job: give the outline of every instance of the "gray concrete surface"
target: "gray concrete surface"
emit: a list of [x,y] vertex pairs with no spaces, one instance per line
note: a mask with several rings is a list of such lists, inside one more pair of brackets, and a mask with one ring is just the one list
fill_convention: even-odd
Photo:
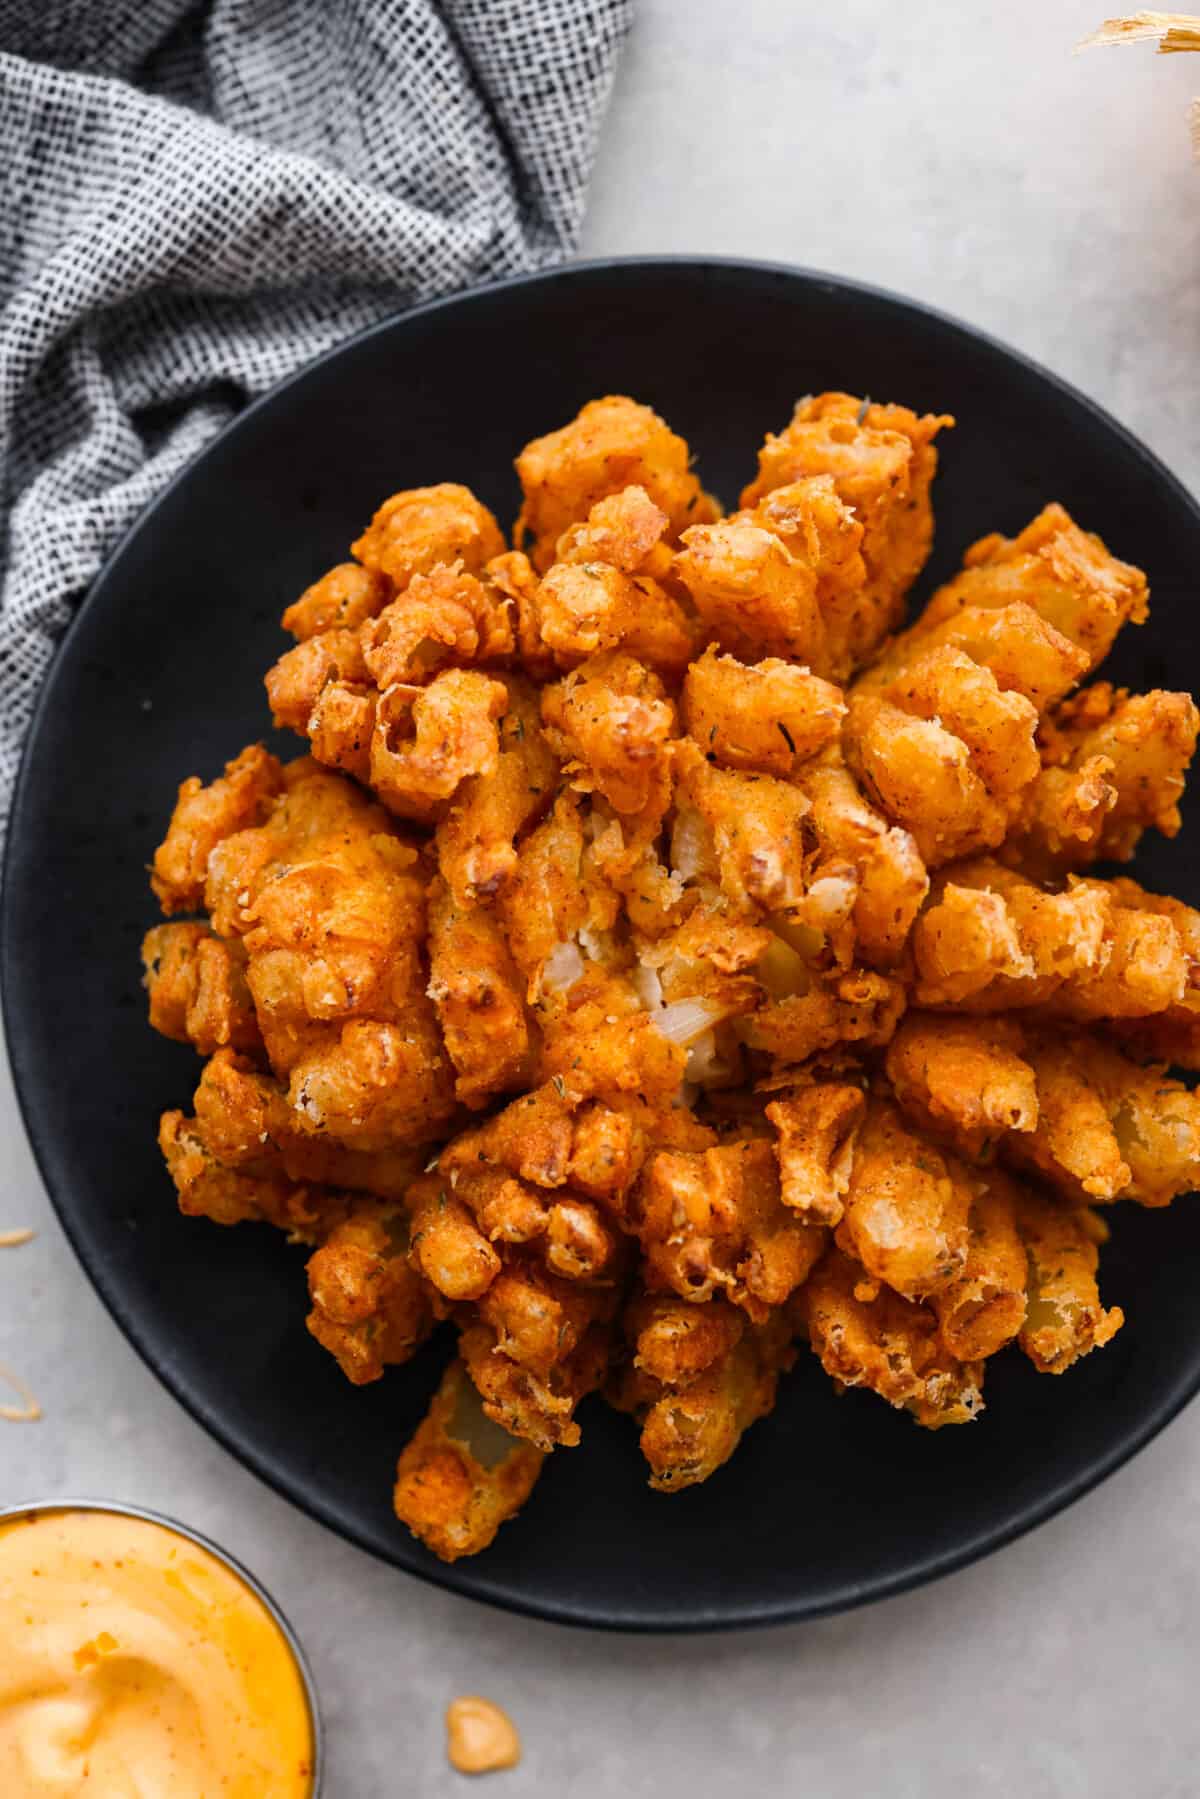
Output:
[[[46,1406],[39,1426],[0,1426],[0,1502],[71,1491],[124,1496],[183,1515],[239,1553],[284,1601],[312,1654],[328,1714],[331,1799],[454,1794],[463,1784],[444,1764],[440,1711],[457,1691],[482,1691],[510,1707],[527,1741],[523,1768],[495,1779],[496,1794],[645,1799],[766,1792],[834,1799],[940,1799],[966,1790],[981,1799],[1182,1799],[1200,1788],[1195,1672],[1200,1656],[1200,1414],[1195,1406],[1132,1465],[1060,1519],[985,1563],[914,1595],[819,1625],[710,1640],[630,1640],[581,1634],[494,1614],[380,1567],[289,1508],[209,1441],[143,1369],[94,1298],[50,1216],[4,1075],[0,1083],[0,1225],[35,1225],[33,1245],[0,1253],[0,1359],[26,1371]],[[1101,14],[1100,0],[995,0],[983,3],[781,0],[641,0],[595,183],[585,252],[711,251],[798,260],[917,294],[1013,341],[1106,403],[1195,486],[1200,472],[1196,378],[1200,172],[1189,161],[1185,109],[1200,84],[1200,60],[1131,50],[1071,59],[1070,46]]]

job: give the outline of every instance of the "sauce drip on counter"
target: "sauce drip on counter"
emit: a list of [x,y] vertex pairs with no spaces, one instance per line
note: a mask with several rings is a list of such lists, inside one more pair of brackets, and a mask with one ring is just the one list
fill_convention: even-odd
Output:
[[6,1799],[44,1799],[94,1793],[102,1799],[264,1799],[308,1799],[312,1792],[313,1728],[303,1680],[287,1639],[258,1597],[214,1555],[163,1525],[113,1512],[63,1509],[26,1514],[0,1524],[0,1789]]
[[[0,1389],[6,1388],[17,1396],[20,1403],[16,1405],[6,1402],[0,1402],[0,1420],[11,1422],[35,1422],[43,1416],[38,1401],[24,1381],[10,1370],[0,1364]],[[12,1248],[21,1246],[31,1241],[35,1234],[30,1228],[19,1228],[0,1231],[0,1248]]]
[[0,1419],[9,1422],[36,1422],[42,1417],[41,1407],[31,1390],[23,1380],[11,1370],[0,1364],[0,1390],[7,1389],[17,1396],[19,1403],[0,1402]]
[[447,1752],[450,1763],[459,1773],[480,1774],[516,1767],[521,1755],[521,1742],[516,1728],[502,1708],[487,1699],[477,1696],[462,1696],[451,1701],[446,1710]]

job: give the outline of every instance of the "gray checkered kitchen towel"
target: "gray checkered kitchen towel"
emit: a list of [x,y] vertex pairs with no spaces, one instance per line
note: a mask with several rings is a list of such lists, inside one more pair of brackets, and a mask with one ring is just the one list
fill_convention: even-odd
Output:
[[6,817],[24,731],[56,642],[109,549],[146,501],[247,401],[346,335],[400,308],[475,281],[544,266],[571,252],[578,235],[591,159],[633,0],[0,0],[0,822]]

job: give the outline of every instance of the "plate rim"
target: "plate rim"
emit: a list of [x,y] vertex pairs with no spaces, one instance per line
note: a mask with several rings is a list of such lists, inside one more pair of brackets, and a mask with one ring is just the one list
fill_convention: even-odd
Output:
[[34,704],[15,779],[0,874],[0,1008],[17,1107],[45,1192],[73,1255],[109,1316],[146,1367],[187,1414],[248,1472],[306,1515],[383,1564],[446,1591],[551,1624],[641,1635],[688,1635],[792,1624],[856,1609],[937,1581],[1006,1546],[1060,1514],[1119,1470],[1169,1425],[1200,1390],[1200,1356],[1187,1378],[1176,1379],[1134,1428],[1081,1471],[1018,1507],[1006,1523],[977,1531],[950,1550],[931,1549],[898,1572],[843,1583],[837,1592],[821,1599],[790,1598],[739,1605],[735,1610],[660,1617],[616,1604],[605,1611],[550,1599],[531,1599],[489,1580],[485,1557],[460,1564],[423,1563],[403,1536],[391,1554],[313,1494],[290,1485],[197,1393],[165,1367],[106,1271],[87,1256],[49,1174],[54,1160],[50,1131],[43,1132],[31,1083],[26,1075],[13,996],[16,957],[12,916],[17,844],[23,833],[37,744],[66,653],[134,540],[161,504],[231,437],[316,371],[368,343],[450,309],[464,309],[499,292],[560,285],[620,271],[769,276],[827,294],[864,297],[922,318],[1036,377],[1112,432],[1200,523],[1200,503],[1161,458],[1107,409],[1041,362],[953,314],[887,287],[804,265],[769,259],[677,253],[585,258],[472,286],[394,312],[340,340],[247,404],[141,508],[106,556],[58,643]]

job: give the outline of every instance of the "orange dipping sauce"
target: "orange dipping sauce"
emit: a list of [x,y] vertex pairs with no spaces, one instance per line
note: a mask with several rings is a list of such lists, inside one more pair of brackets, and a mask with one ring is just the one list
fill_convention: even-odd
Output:
[[314,1724],[303,1674],[284,1630],[252,1587],[209,1550],[164,1524],[114,1511],[46,1508],[0,1521],[0,1793],[7,1799],[88,1799],[309,1799],[314,1790]]

